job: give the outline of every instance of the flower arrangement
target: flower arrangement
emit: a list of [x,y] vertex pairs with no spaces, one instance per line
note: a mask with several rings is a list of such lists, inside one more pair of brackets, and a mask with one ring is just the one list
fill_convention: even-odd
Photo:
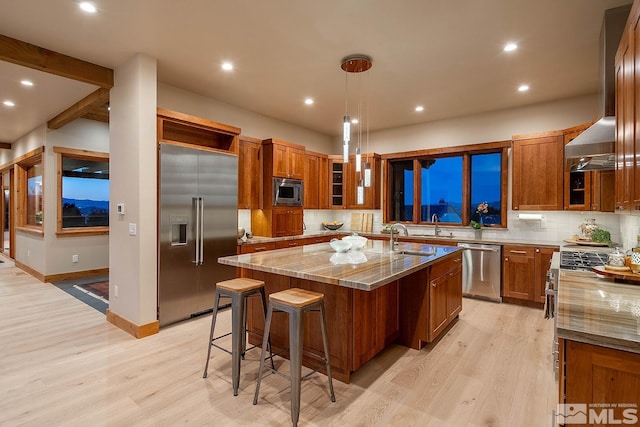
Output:
[[[478,205],[475,212],[472,216],[473,219],[470,222],[471,227],[475,229],[479,230],[482,228],[481,219],[483,214],[487,214],[489,210],[489,207],[488,202],[483,202],[479,204]],[[477,217],[477,221],[475,220]]]

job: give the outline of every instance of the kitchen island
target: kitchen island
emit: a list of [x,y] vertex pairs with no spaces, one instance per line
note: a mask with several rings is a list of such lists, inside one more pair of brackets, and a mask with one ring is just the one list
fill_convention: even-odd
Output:
[[[600,415],[604,409],[610,417],[614,417],[618,420],[626,419],[622,424],[632,424],[636,421],[640,405],[640,286],[636,283],[622,283],[609,278],[599,278],[592,272],[560,270],[559,276],[557,318],[557,333],[559,340],[559,404],[585,404]],[[623,414],[624,409],[631,410],[633,414]],[[612,424],[613,418],[608,420]]]
[[[461,251],[458,247],[399,243],[393,252],[388,241],[368,241],[363,249],[342,254],[335,252],[325,243],[219,258],[220,263],[241,268],[243,276],[265,281],[266,295],[295,286],[325,294],[332,374],[340,381],[349,382],[351,374],[393,342],[419,350],[426,343],[435,341],[457,317],[462,308]],[[305,317],[304,348],[303,364],[310,367],[318,366],[323,353],[323,346],[317,318]],[[264,328],[263,312],[259,304],[249,301],[247,321],[249,340],[253,344],[261,344]],[[285,355],[289,344],[287,315],[275,315],[271,327],[271,341],[275,351]]]

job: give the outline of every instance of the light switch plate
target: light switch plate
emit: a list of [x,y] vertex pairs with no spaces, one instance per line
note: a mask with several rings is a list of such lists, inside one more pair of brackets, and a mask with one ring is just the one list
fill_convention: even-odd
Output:
[[117,205],[117,209],[116,209],[118,214],[123,215],[125,214],[125,207],[124,203],[118,203]]
[[129,223],[128,228],[130,237],[131,236],[136,236],[137,232],[137,228],[135,223]]

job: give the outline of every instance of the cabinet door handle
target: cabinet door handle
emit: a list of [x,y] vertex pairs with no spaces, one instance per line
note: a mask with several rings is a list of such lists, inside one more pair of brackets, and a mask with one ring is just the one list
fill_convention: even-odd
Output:
[[262,251],[266,250],[266,247],[256,247],[255,249],[256,253],[258,251]]
[[515,250],[510,250],[510,253],[515,254],[527,254],[527,251]]
[[509,260],[509,258],[507,257],[505,257],[505,261],[508,262]]
[[540,252],[540,249],[536,248],[535,252],[538,253]]

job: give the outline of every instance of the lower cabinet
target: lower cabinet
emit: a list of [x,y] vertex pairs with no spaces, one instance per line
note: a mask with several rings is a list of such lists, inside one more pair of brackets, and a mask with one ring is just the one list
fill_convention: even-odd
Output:
[[426,343],[436,340],[447,327],[457,316],[462,309],[462,265],[461,252],[428,268],[417,272],[400,280],[400,333],[399,342],[403,345],[419,350]]
[[550,263],[553,252],[559,250],[557,247],[543,247],[525,246],[505,245],[503,248],[503,297],[508,298],[531,302],[538,304],[544,303],[544,298],[546,274],[550,266]]
[[559,403],[570,405],[580,404],[585,406],[587,422],[581,425],[603,424],[610,425],[614,424],[635,425],[640,418],[640,409],[636,405],[640,405],[640,354],[567,340],[560,339],[560,370],[559,387],[560,395]]
[[447,262],[442,262],[431,267],[429,285],[429,319],[428,342],[434,341],[449,324],[460,312],[462,308],[462,271],[461,254]]
[[239,245],[239,253],[242,254],[252,253],[259,252],[276,249],[275,242],[267,242],[263,243],[244,243],[241,245]]

